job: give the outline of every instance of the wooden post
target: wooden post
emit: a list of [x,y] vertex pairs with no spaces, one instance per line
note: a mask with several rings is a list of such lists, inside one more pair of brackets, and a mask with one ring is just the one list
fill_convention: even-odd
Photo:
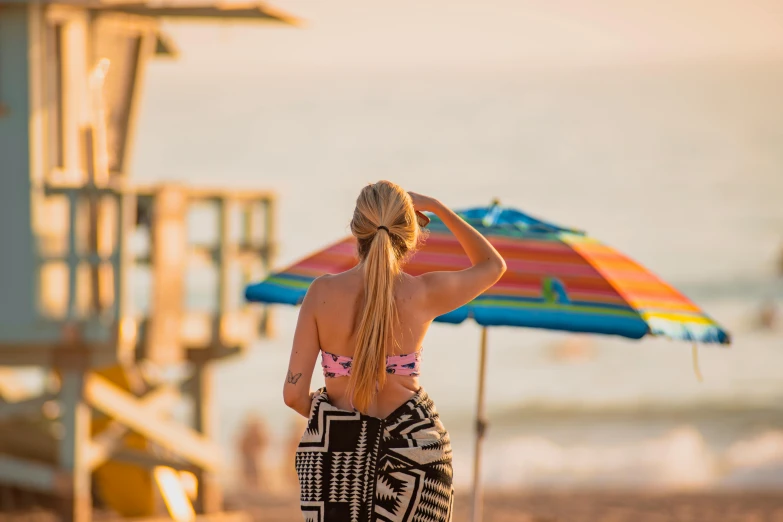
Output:
[[73,366],[61,369],[62,381],[60,397],[62,415],[63,433],[59,448],[59,465],[66,478],[62,498],[62,517],[65,522],[89,522],[91,518],[92,503],[91,494],[91,475],[86,453],[90,443],[90,409],[83,399],[84,377],[83,368]]
[[[274,257],[276,252],[277,244],[276,232],[277,228],[276,220],[277,210],[277,203],[274,196],[269,196],[264,203],[264,236],[263,243],[264,253],[262,257],[263,272],[262,277],[267,277],[274,265]],[[273,320],[273,308],[269,305],[264,305],[261,323],[261,333],[269,338],[275,335]]]
[[[215,410],[212,403],[213,397],[212,387],[213,369],[206,356],[203,360],[195,360],[193,382],[194,428],[209,438],[213,438],[216,425]],[[214,474],[202,468],[197,474],[198,480],[198,496],[195,503],[195,509],[200,513],[214,513],[222,510],[222,492]]]
[[155,195],[152,226],[150,231],[152,240],[151,251],[153,282],[150,315],[144,353],[147,358],[158,364],[172,364],[180,362],[184,355],[181,339],[181,326],[184,314],[184,300],[185,284],[184,269],[186,265],[187,245],[187,194],[181,187],[165,185],[159,188]]
[[481,522],[483,518],[483,486],[481,478],[481,451],[486,428],[485,409],[485,376],[487,341],[487,327],[482,327],[480,352],[479,367],[478,396],[477,400],[476,421],[476,433],[474,453],[473,484],[472,522]]
[[227,197],[219,199],[218,206],[218,240],[216,261],[218,269],[217,306],[216,323],[217,335],[213,329],[213,343],[221,339],[222,320],[230,311],[230,301],[229,297],[230,285],[230,279],[229,274],[231,257],[230,246],[230,214],[232,207],[232,201]]
[[[222,345],[223,330],[225,326],[225,319],[229,313],[229,266],[230,214],[231,204],[228,196],[218,200],[218,241],[215,257],[218,271],[217,292],[217,310],[213,319],[212,336],[209,347],[199,350],[191,350],[191,359],[194,364],[192,395],[194,411],[194,429],[212,440],[217,422],[215,409],[212,404],[213,398],[212,384],[213,378],[212,356],[219,351]],[[206,514],[219,512],[222,508],[222,492],[214,474],[203,468],[196,473],[198,481],[198,489],[195,508],[198,513]]]
[[[257,232],[255,206],[251,203],[244,203],[242,210],[242,232],[240,241],[238,245],[240,249],[251,248],[255,245],[255,237]],[[253,281],[254,271],[252,265],[243,263],[242,280],[242,286],[243,288]]]
[[[228,197],[218,200],[218,237],[217,254],[218,268],[217,309],[212,330],[212,339],[208,348],[198,353],[194,358],[193,394],[194,414],[194,428],[208,438],[214,439],[214,432],[217,425],[216,411],[213,405],[214,394],[212,389],[213,373],[212,355],[219,351],[222,345],[223,330],[225,326],[225,319],[230,312],[229,287],[229,263],[230,219],[231,201]],[[222,510],[222,492],[214,474],[202,469],[197,473],[198,483],[198,494],[195,504],[196,510],[201,513],[214,513]]]
[[265,227],[264,234],[264,246],[265,254],[262,259],[264,272],[264,277],[266,277],[273,266],[277,240],[276,235],[277,226],[276,222],[277,210],[277,200],[271,195],[265,200],[265,214],[264,223]]
[[79,200],[78,195],[74,190],[67,193],[69,209],[68,221],[69,225],[68,248],[67,262],[68,266],[68,299],[67,318],[70,322],[75,319],[77,315],[77,278],[79,261],[78,248],[78,233],[77,229],[78,217],[78,206]]

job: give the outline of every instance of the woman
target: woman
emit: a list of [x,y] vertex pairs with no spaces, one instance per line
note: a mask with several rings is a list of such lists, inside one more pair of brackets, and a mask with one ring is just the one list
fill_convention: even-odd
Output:
[[[350,228],[357,241],[360,264],[344,273],[320,277],[311,284],[300,310],[284,390],[285,404],[310,419],[296,454],[296,467],[300,482],[301,506],[306,521],[330,522],[411,521],[450,521],[453,500],[451,446],[433,402],[418,384],[423,339],[433,319],[471,301],[495,283],[505,271],[505,262],[488,241],[455,213],[433,198],[411,193],[390,182],[382,181],[365,187],[358,197]],[[403,261],[414,251],[421,236],[416,211],[434,213],[445,223],[463,247],[473,266],[462,271],[432,272],[415,277],[402,272]],[[312,373],[320,351],[326,387],[310,394]]]

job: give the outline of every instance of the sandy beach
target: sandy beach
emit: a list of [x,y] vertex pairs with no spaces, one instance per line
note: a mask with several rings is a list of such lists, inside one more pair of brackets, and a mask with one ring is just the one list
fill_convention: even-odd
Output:
[[[689,493],[592,492],[511,492],[488,494],[485,503],[484,522],[733,522],[783,522],[783,495],[779,492],[723,492]],[[292,522],[301,520],[296,497],[279,497],[236,495],[227,499],[227,508],[246,510],[255,522]],[[468,522],[471,517],[469,495],[458,494],[455,504],[454,522]]]
[[[484,522],[783,522],[783,494],[774,491],[760,492],[643,493],[639,492],[572,492],[561,491],[557,492],[508,492],[488,494],[485,503]],[[232,494],[226,497],[226,510],[247,515],[231,519],[258,522],[298,522],[302,520],[298,507],[298,498],[293,496]],[[0,522],[55,522],[59,520],[51,511],[34,509],[11,513],[0,513]],[[453,522],[469,522],[471,514],[469,495],[457,494]],[[116,522],[122,519],[107,512],[96,511],[93,518],[98,522]]]

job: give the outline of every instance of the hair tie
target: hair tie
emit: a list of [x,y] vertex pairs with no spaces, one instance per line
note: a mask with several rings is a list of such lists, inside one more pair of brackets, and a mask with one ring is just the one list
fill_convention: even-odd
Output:
[[385,226],[383,225],[381,225],[377,227],[377,230],[381,230],[382,229],[386,231],[386,232],[390,234],[390,233],[389,229]]

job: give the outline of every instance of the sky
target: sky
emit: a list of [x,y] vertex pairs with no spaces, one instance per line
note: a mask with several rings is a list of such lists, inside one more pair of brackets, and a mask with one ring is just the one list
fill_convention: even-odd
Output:
[[171,23],[167,26],[181,49],[184,62],[197,55],[200,63],[236,67],[238,61],[249,66],[264,64],[270,67],[365,67],[491,65],[571,66],[634,62],[761,57],[783,57],[783,1],[779,0],[318,0],[274,0],[269,3],[305,20],[305,26],[300,29],[270,26],[260,29],[252,24],[229,23],[205,25]]

